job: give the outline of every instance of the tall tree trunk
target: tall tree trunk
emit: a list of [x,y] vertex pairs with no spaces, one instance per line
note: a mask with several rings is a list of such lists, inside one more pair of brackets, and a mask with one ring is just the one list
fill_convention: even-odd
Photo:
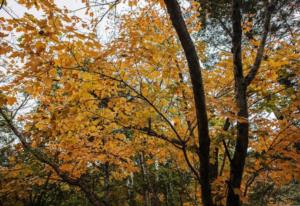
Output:
[[135,199],[134,186],[134,175],[135,174],[131,173],[127,181],[128,191],[128,205],[131,206],[136,206],[137,204]]
[[111,205],[110,202],[110,186],[109,177],[110,179],[109,163],[107,162],[103,165],[104,179],[104,191],[105,189],[104,198],[104,204],[105,206],[109,206]]
[[84,193],[87,198],[91,204],[91,205],[96,206],[100,206],[105,204],[102,204],[99,198],[94,192],[90,190],[88,186],[81,184],[79,185],[81,186],[79,186]]
[[263,32],[261,36],[260,44],[257,51],[255,60],[248,74],[244,78],[242,63],[242,28],[241,24],[242,20],[241,11],[241,0],[232,0],[232,26],[233,30],[232,39],[233,65],[234,69],[235,89],[235,98],[238,111],[237,133],[237,137],[235,149],[234,156],[231,162],[230,173],[229,188],[227,196],[227,206],[237,206],[241,205],[240,196],[234,191],[239,191],[240,194],[240,188],[247,154],[249,133],[248,113],[247,96],[247,88],[255,77],[260,67],[268,34],[270,30],[271,16],[274,11],[275,7],[275,2],[271,0],[266,2],[265,16],[263,28]]
[[214,157],[214,162],[209,165],[211,165],[210,174],[211,174],[210,177],[212,181],[216,179],[218,177],[219,161],[219,149],[216,147],[214,150],[213,159]]
[[155,162],[154,177],[155,177],[153,181],[152,180],[150,185],[151,187],[152,197],[152,201],[151,199],[152,206],[159,206],[161,205],[160,200],[158,195],[159,191],[158,193],[159,178],[157,172],[158,172],[159,164],[157,160],[155,160]]
[[202,202],[204,206],[212,206],[213,204],[211,192],[209,169],[210,168],[209,161],[210,141],[209,134],[207,113],[206,109],[205,96],[199,60],[194,44],[187,29],[187,27],[183,18],[181,10],[177,0],[164,0],[171,20],[174,27],[176,31],[182,46],[183,47],[188,64],[190,76],[193,88],[194,101],[196,110],[197,122],[198,129],[199,147],[198,153],[200,161],[200,176],[199,180],[201,185],[202,198]]
[[150,190],[148,175],[146,165],[145,166],[144,162],[145,164],[144,157],[143,151],[140,155],[140,164],[142,175],[143,180],[144,184],[143,191],[144,195],[143,193],[144,199],[144,205],[147,206],[151,206]]
[[229,188],[227,196],[227,206],[237,206],[241,205],[240,198],[238,192],[240,189],[244,167],[247,154],[249,125],[248,124],[248,111],[246,91],[247,91],[247,86],[244,79],[242,61],[242,29],[241,22],[242,18],[241,13],[241,0],[232,0],[232,26],[233,30],[232,43],[233,61],[233,65],[235,85],[235,99],[238,111],[237,116],[238,116],[237,127],[237,136],[234,155],[230,167],[230,171]]

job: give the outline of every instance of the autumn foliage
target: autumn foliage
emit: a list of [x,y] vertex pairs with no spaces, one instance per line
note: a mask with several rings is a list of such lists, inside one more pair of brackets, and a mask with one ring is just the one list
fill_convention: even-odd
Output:
[[81,7],[75,11],[63,6],[59,1],[45,0],[41,1],[25,0],[16,1],[26,12],[20,16],[10,10],[10,1],[1,1],[0,25],[0,205],[92,205],[119,206],[200,205],[208,206],[271,205],[296,205],[300,203],[299,193],[300,155],[300,90],[299,86],[300,48],[298,1],[249,1],[234,0],[230,1],[204,1],[154,0],[148,1],[126,0],[102,1],[73,1]]

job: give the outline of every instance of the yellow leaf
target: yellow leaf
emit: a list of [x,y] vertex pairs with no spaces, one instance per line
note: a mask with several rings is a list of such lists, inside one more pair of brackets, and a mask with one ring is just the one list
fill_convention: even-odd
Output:
[[8,105],[12,105],[16,102],[16,98],[14,97],[7,97],[7,103]]

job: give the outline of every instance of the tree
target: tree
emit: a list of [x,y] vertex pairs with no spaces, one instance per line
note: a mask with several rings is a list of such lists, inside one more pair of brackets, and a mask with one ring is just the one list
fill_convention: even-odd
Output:
[[[25,152],[30,160],[29,165],[37,160],[44,171],[33,175],[47,180],[48,171],[55,179],[51,184],[60,189],[62,184],[72,186],[67,191],[80,189],[92,205],[170,205],[174,204],[205,205],[240,205],[255,196],[254,191],[264,178],[281,186],[290,184],[297,179],[297,158],[299,154],[297,148],[299,125],[297,118],[299,114],[297,95],[299,89],[297,76],[299,39],[296,30],[282,39],[278,33],[273,33],[271,20],[277,18],[276,12],[288,7],[292,12],[294,7],[280,2],[255,2],[248,11],[242,1],[222,2],[217,5],[188,3],[180,5],[178,1],[165,0],[144,2],[132,1],[97,2],[93,4],[84,1],[89,21],[84,23],[73,13],[49,1],[37,2],[19,2],[28,8],[35,7],[45,14],[39,18],[27,13],[21,18],[1,19],[3,41],[1,45],[5,71],[2,78],[9,77],[1,88],[1,116],[5,123],[3,127],[18,138],[18,142],[9,144],[23,147],[23,151],[12,148],[13,153],[18,155]],[[115,14],[115,38],[104,43],[98,38],[97,27],[105,17],[98,14],[96,8],[103,8],[105,16]],[[18,108],[19,94],[24,94],[34,102],[34,108],[26,114],[14,115],[13,109]],[[203,30],[213,27],[225,29],[226,33],[213,40],[203,37]],[[222,51],[217,53],[216,58],[210,54],[217,50],[211,44],[220,39],[227,40],[218,44]],[[118,16],[114,10],[119,5],[126,5],[127,10]],[[278,177],[283,174],[283,168],[289,168],[287,178],[278,182]],[[9,36],[10,32],[18,36],[17,41],[10,41]],[[220,22],[219,9],[226,14]],[[84,204],[79,191],[76,200]],[[231,54],[225,51],[228,45],[232,46]],[[289,28],[287,24],[278,23],[285,30]],[[210,13],[209,18],[203,19],[203,13]],[[3,177],[8,176],[5,167]],[[21,157],[20,163],[27,164]],[[260,11],[253,18],[254,11]],[[199,22],[198,11],[202,17]],[[252,23],[259,22],[260,27]],[[4,177],[3,182],[9,184]],[[51,188],[46,190],[51,194]]]

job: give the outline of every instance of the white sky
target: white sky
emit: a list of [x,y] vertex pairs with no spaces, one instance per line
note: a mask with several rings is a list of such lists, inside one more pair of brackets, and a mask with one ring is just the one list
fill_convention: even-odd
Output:
[[[0,10],[0,17],[9,17],[9,16],[6,11],[10,11],[8,12],[16,15],[20,17],[26,12],[30,13],[37,17],[41,15],[42,14],[35,9],[32,9],[28,10],[28,9],[22,6],[15,0],[7,0],[7,4],[4,8]],[[85,6],[82,4],[81,0],[55,0],[56,4],[60,6],[62,9],[64,6],[66,7],[70,10],[74,10]],[[84,10],[82,10],[75,13],[83,17],[84,15]]]
[[[0,17],[11,18],[18,18],[23,16],[25,12],[31,14],[37,18],[43,17],[42,16],[42,12],[38,11],[34,8],[28,9],[25,7],[21,5],[15,0],[7,0],[7,5],[4,5],[2,9],[0,11]],[[85,7],[85,3],[84,5],[81,0],[55,0],[56,5],[61,8],[67,7],[66,8],[70,11],[76,11],[72,13],[83,20],[84,21],[88,23],[91,19],[91,17],[85,14],[86,10],[87,9],[80,9]],[[108,15],[106,15],[106,16],[97,26],[97,31],[99,35],[99,39],[104,42],[108,41],[110,35],[111,35],[113,25],[112,20],[111,18],[110,20]],[[97,7],[93,7],[92,10],[95,11],[95,16],[99,16],[101,17],[106,11],[108,7],[107,5],[106,8]],[[117,8],[118,13],[122,10],[124,9],[124,4],[122,5],[118,5]],[[104,29],[109,26],[111,30],[106,30]],[[91,5],[93,5],[92,2]],[[112,1],[107,1],[110,2]]]

